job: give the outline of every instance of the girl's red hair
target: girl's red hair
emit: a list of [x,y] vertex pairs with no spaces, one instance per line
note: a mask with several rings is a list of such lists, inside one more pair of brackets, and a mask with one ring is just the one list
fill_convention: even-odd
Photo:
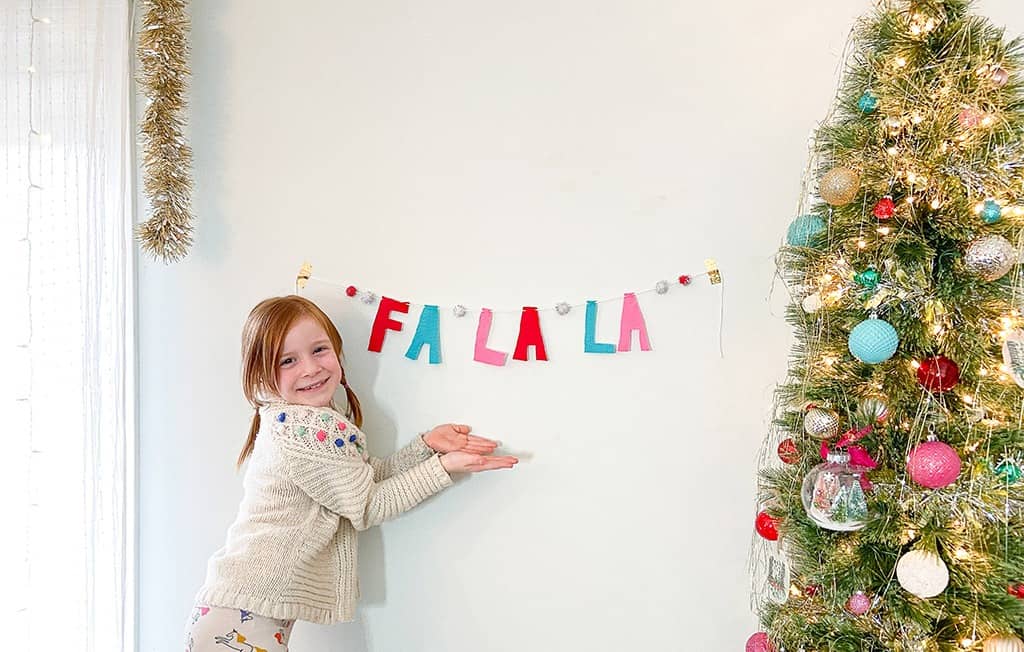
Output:
[[[242,336],[242,386],[245,397],[255,410],[248,437],[237,461],[239,468],[252,452],[260,425],[259,409],[275,396],[279,396],[277,381],[277,366],[288,330],[300,319],[306,317],[311,318],[324,329],[340,361],[343,353],[341,336],[327,315],[311,301],[295,294],[267,299],[254,306],[244,325]],[[343,365],[341,383],[345,389],[348,401],[347,417],[358,427],[362,427],[362,415],[359,399],[348,385]]]

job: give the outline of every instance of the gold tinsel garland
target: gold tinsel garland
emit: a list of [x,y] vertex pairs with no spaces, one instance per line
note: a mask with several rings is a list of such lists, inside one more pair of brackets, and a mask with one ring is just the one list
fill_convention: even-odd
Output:
[[144,192],[152,209],[152,217],[137,227],[136,234],[144,251],[167,262],[179,261],[187,254],[192,242],[191,190],[192,186],[191,166],[192,152],[183,134],[185,97],[189,71],[187,66],[189,18],[186,13],[187,0],[142,0],[141,4],[145,10],[138,42],[140,69],[138,82],[147,101],[140,128],[143,163]]

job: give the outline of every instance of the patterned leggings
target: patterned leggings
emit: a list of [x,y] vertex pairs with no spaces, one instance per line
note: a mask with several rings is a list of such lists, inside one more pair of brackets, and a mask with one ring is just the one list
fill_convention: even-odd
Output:
[[263,617],[244,610],[210,606],[196,605],[186,625],[184,652],[288,652],[288,642],[294,621]]

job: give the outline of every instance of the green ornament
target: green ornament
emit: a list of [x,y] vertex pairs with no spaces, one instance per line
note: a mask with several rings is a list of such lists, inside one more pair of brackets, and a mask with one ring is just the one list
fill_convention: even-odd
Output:
[[1024,472],[1018,464],[1010,460],[1004,460],[997,465],[994,469],[995,473],[1005,478],[1007,482],[1012,484],[1017,482],[1024,476]]
[[298,435],[302,436],[306,435],[308,431],[306,426],[298,426],[296,429]]
[[879,273],[874,269],[869,268],[854,275],[854,281],[860,285],[868,289],[875,289],[879,282]]

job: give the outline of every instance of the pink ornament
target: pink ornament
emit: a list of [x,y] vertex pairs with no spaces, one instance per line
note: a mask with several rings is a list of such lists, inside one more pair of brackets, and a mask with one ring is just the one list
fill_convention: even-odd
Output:
[[868,612],[871,606],[871,600],[863,591],[857,591],[851,595],[847,603],[847,608],[849,612],[855,615],[862,615]]
[[997,87],[1005,86],[1009,79],[1009,74],[1003,67],[995,67],[991,72],[991,78]]
[[962,110],[958,116],[958,121],[961,128],[966,129],[974,128],[980,124],[984,116],[983,112],[973,107],[969,107]]
[[319,430],[316,434],[316,438],[321,442],[325,441],[327,437],[327,433],[323,430]]
[[758,632],[754,634],[747,640],[745,650],[747,652],[776,652],[776,648],[769,639],[767,634],[763,632]]
[[961,461],[956,451],[947,444],[939,441],[926,441],[915,447],[908,456],[907,469],[910,476],[913,481],[923,486],[934,489],[946,487],[955,482],[961,470]]

